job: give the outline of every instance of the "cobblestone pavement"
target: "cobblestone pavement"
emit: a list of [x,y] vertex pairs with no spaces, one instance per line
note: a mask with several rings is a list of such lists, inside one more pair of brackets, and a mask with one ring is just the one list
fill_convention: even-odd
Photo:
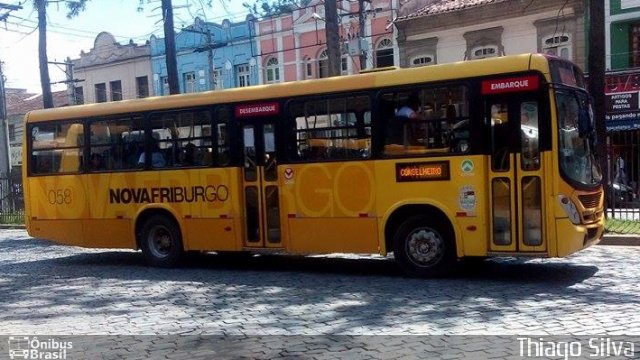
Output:
[[640,335],[640,247],[614,246],[596,246],[568,258],[526,260],[504,259],[468,264],[456,275],[448,279],[425,280],[403,278],[391,259],[352,256],[302,257],[266,255],[243,258],[224,258],[214,254],[192,256],[185,268],[163,269],[146,267],[139,252],[87,249],[61,246],[31,238],[23,230],[1,230],[0,235],[0,334],[57,334],[78,335],[101,334],[141,335],[166,334],[259,336],[264,335],[453,335],[457,334],[512,335]]

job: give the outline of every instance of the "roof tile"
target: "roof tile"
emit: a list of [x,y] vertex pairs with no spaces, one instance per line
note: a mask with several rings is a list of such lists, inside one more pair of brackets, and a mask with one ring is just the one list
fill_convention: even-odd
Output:
[[405,0],[400,3],[399,15],[396,21],[402,21],[414,18],[424,17],[451,12],[459,11],[466,9],[510,0]]

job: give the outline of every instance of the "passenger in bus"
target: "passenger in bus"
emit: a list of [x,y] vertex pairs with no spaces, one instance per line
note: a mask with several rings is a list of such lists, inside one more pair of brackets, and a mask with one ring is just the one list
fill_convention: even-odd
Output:
[[396,117],[401,118],[408,120],[421,120],[421,117],[418,112],[420,108],[421,104],[420,100],[418,96],[412,93],[407,100],[405,105],[400,108],[396,113]]
[[192,166],[196,165],[195,160],[195,155],[196,147],[193,143],[189,143],[184,146],[183,154],[182,152],[183,157],[181,162],[183,166]]
[[121,142],[117,144],[113,144],[110,151],[108,156],[107,163],[108,169],[112,170],[127,169],[126,162],[124,156],[124,146]]
[[424,144],[426,132],[422,127],[424,118],[419,112],[421,105],[420,97],[416,94],[411,94],[408,98],[404,106],[397,110],[395,115],[397,120],[398,120],[396,126],[400,126],[402,132],[401,137],[402,141],[400,143],[405,145],[416,144]]
[[[166,166],[166,162],[164,156],[160,150],[158,142],[154,141],[152,144],[151,163],[153,168],[161,168]],[[146,152],[142,152],[138,160],[138,166],[142,168],[145,164],[145,156]]]
[[90,157],[90,170],[104,170],[104,166],[103,159],[102,155],[101,155],[97,153],[93,153]]

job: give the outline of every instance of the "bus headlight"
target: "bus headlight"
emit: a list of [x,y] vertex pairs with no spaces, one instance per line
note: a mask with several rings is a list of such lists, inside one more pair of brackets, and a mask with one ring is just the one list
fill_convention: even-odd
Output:
[[560,203],[563,208],[568,216],[570,220],[573,224],[577,225],[581,223],[580,216],[580,215],[575,205],[572,200],[568,197],[564,195],[560,195],[559,198]]

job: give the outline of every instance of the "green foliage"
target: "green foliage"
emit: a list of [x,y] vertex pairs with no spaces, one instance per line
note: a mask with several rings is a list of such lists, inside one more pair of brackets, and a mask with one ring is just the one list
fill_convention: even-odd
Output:
[[[67,12],[66,16],[70,19],[74,17],[79,15],[80,13],[86,9],[86,3],[91,0],[65,0],[64,2],[67,8]],[[46,0],[33,0],[34,9],[38,9],[37,2],[44,2],[45,6],[49,5],[50,1]]]
[[243,3],[243,6],[249,10],[255,17],[273,17],[292,12],[297,9],[304,7],[310,4],[311,0],[255,0],[254,4]]
[[68,10],[67,14],[67,18],[71,19],[86,9],[86,3],[90,0],[68,0],[65,2]]
[[609,233],[622,234],[640,234],[640,221],[619,220],[615,219],[607,219],[605,225],[605,231]]
[[4,224],[17,225],[24,224],[24,213],[23,211],[21,212],[12,212],[6,213],[8,212],[2,213],[0,211],[0,224]]

